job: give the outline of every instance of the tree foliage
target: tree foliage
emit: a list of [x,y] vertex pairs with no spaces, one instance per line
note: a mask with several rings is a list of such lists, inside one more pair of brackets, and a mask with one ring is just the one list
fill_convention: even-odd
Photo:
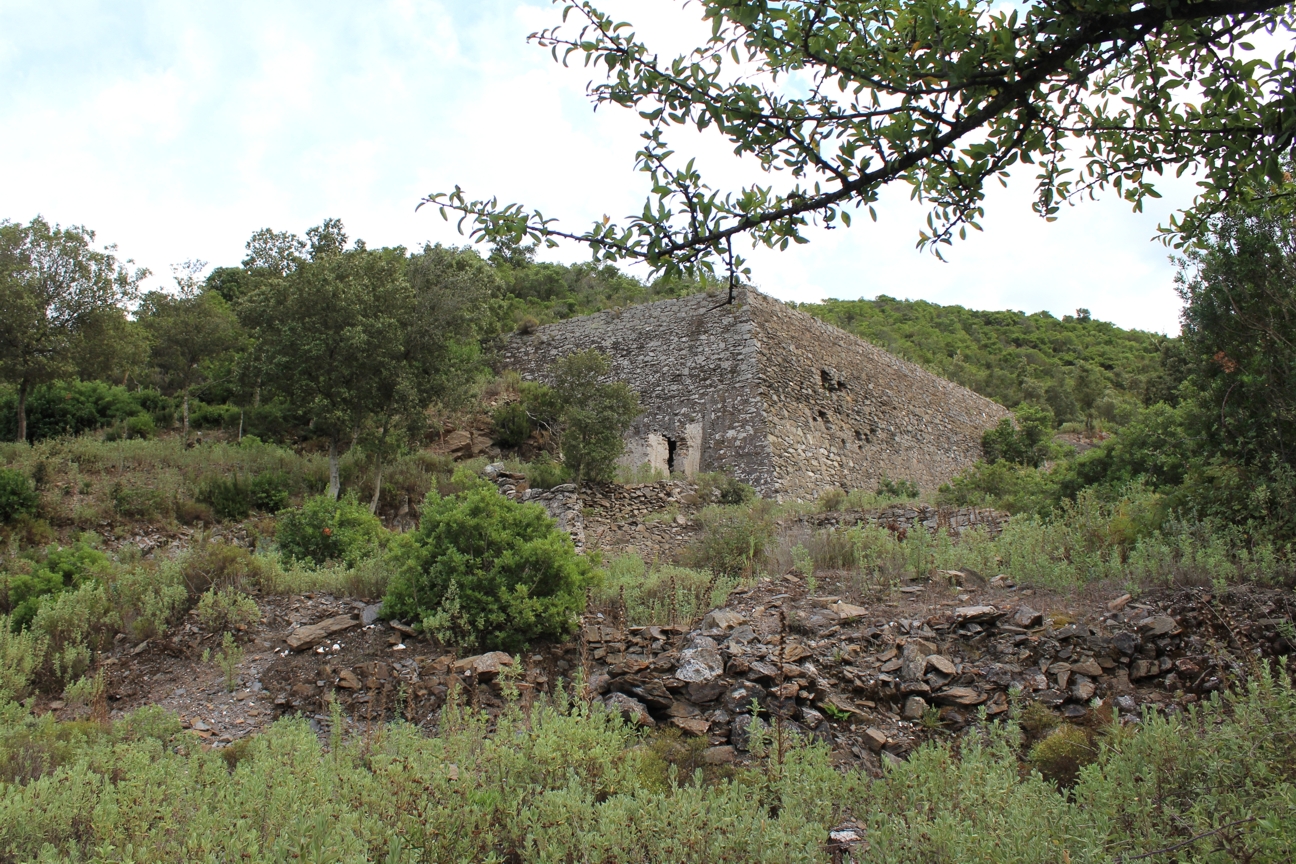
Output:
[[1081,315],[1056,318],[1046,312],[983,311],[880,296],[872,300],[827,300],[817,304],[799,304],[799,308],[1011,408],[1024,401],[1050,408],[1058,422],[1097,420],[1117,426],[1129,419],[1139,407],[1167,398],[1182,377],[1167,383],[1166,355],[1174,350],[1175,341],[1153,333],[1125,329]]
[[416,621],[443,641],[464,646],[517,651],[539,639],[563,639],[571,634],[584,607],[586,589],[594,583],[594,568],[587,558],[577,555],[570,539],[537,504],[521,504],[503,497],[492,485],[461,473],[455,479],[465,490],[445,498],[432,491],[424,504],[419,529],[400,543],[393,552],[395,570],[384,603],[384,614]]
[[54,227],[39,216],[26,225],[0,220],[0,379],[17,385],[17,437],[26,441],[26,398],[34,386],[75,374],[77,356],[86,354],[86,340],[113,332],[110,319],[122,317],[122,305],[136,294],[138,283],[148,271],[131,269],[118,261],[111,247],[105,250],[93,249],[94,232],[81,226]]
[[641,413],[637,392],[621,381],[609,382],[605,380],[611,373],[611,359],[594,349],[568,355],[555,362],[550,371],[553,381],[553,390],[562,412],[560,443],[564,464],[580,480],[606,481],[612,479],[616,462],[625,448],[623,436],[630,423]]
[[[1293,29],[1291,6],[1283,0],[1221,0],[1002,5],[989,0],[795,0],[780,3],[703,0],[697,4],[711,37],[691,52],[669,59],[586,0],[563,2],[563,24],[531,35],[565,64],[575,59],[607,75],[588,89],[594,103],[633,109],[646,124],[636,162],[653,187],[642,211],[620,222],[605,218],[584,232],[562,228],[539,212],[492,199],[471,201],[460,188],[424,199],[479,237],[553,243],[564,237],[587,243],[598,260],[638,259],[667,272],[714,272],[738,236],[777,249],[804,242],[810,224],[850,226],[852,209],[873,210],[882,188],[898,180],[930,209],[919,244],[938,247],[980,225],[987,182],[1004,180],[1019,163],[1036,172],[1035,212],[1053,220],[1061,205],[1110,187],[1137,208],[1156,193],[1155,180],[1166,171],[1195,170],[1203,190],[1193,210],[1164,228],[1173,239],[1191,234],[1245,183],[1280,177],[1280,157],[1291,150],[1296,129],[1296,54],[1285,45],[1272,60],[1248,40]],[[686,130],[718,134],[743,158],[766,174],[787,175],[787,185],[753,182],[733,192],[720,192],[667,138]]]

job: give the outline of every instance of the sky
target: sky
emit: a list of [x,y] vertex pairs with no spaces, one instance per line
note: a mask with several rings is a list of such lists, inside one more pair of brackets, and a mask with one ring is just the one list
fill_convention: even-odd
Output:
[[[584,90],[594,73],[578,65],[564,69],[526,35],[559,22],[560,8],[545,0],[440,0],[150,2],[146,0],[0,0],[0,218],[26,222],[38,213],[54,223],[85,225],[154,274],[148,287],[166,288],[173,264],[196,258],[214,266],[238,264],[250,233],[264,227],[300,233],[332,216],[371,246],[469,242],[432,210],[414,210],[424,195],[462,185],[471,196],[517,201],[581,230],[604,213],[617,217],[640,210],[648,189],[632,162],[641,126],[633,113],[605,108],[594,113]],[[945,250],[946,263],[914,247],[926,213],[899,187],[882,195],[878,224],[857,216],[853,229],[811,232],[812,243],[782,252],[749,252],[754,285],[783,300],[888,296],[977,308],[1072,314],[1079,306],[1122,327],[1177,333],[1179,306],[1168,249],[1153,241],[1157,225],[1192,201],[1188,179],[1164,184],[1162,200],[1138,215],[1113,195],[1066,210],[1050,224],[1031,212],[1032,177],[1025,173],[989,195],[983,232]],[[607,11],[634,21],[640,34],[666,54],[686,49],[700,30],[694,10],[673,0],[607,0]],[[737,183],[746,177],[722,141],[684,139],[713,183]],[[580,248],[566,245],[541,257],[570,263],[587,256]]]

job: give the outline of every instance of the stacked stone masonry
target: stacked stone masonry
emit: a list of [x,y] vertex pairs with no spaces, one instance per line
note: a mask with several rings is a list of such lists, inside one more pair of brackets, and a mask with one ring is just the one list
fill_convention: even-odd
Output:
[[701,471],[725,470],[771,498],[809,500],[831,487],[873,489],[884,476],[934,489],[979,459],[981,434],[1008,414],[1002,406],[754,290],[739,290],[734,304],[707,294],[631,307],[568,320],[510,337],[503,350],[503,365],[532,380],[546,380],[551,363],[569,353],[595,348],[612,358],[613,378],[626,381],[639,392],[644,411],[628,431],[625,464],[692,476]]

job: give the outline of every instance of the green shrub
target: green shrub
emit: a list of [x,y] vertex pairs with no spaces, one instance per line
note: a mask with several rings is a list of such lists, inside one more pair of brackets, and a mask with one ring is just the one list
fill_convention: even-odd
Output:
[[242,590],[263,584],[272,565],[265,560],[252,555],[248,550],[232,544],[208,541],[204,539],[184,553],[176,562],[181,580],[191,598],[198,598],[212,588],[232,590]]
[[1068,787],[1074,784],[1081,768],[1094,762],[1097,757],[1097,750],[1094,746],[1087,731],[1071,724],[1061,724],[1031,748],[1028,761],[1047,779],[1062,787]]
[[19,471],[7,468],[0,468],[0,523],[9,523],[20,517],[35,514],[39,499],[32,483],[26,475]]
[[608,567],[605,578],[592,595],[597,608],[624,612],[626,622],[632,626],[663,625],[688,625],[713,608],[723,605],[730,592],[741,584],[739,579],[731,576],[717,576],[707,571],[667,565],[649,568],[638,555],[623,555],[612,561]]
[[339,561],[354,566],[377,551],[384,534],[380,520],[359,502],[354,492],[349,492],[336,502],[325,495],[308,498],[300,508],[279,513],[276,535],[280,550],[290,560],[308,561],[318,566],[330,561]]
[[0,603],[9,613],[11,626],[16,630],[26,627],[32,622],[42,604],[65,591],[77,589],[86,584],[103,580],[111,570],[111,563],[108,557],[84,538],[67,547],[49,546],[39,560],[20,560],[13,563],[11,572],[0,574]]
[[251,597],[238,590],[214,588],[203,593],[196,607],[198,620],[208,631],[217,631],[246,628],[260,619],[260,610]]
[[985,462],[1005,461],[1030,467],[1040,467],[1052,454],[1052,440],[1056,424],[1052,411],[1047,408],[1023,403],[1015,410],[1015,418],[1003,418],[995,428],[986,431],[981,439]]
[[153,438],[156,433],[157,427],[154,417],[146,412],[129,417],[125,422],[126,437],[130,438],[145,439]]
[[227,520],[241,520],[249,515],[253,502],[251,488],[235,474],[229,477],[211,477],[203,482],[198,497],[200,501],[209,505],[217,517]]
[[877,496],[893,498],[912,499],[917,498],[920,491],[916,484],[908,480],[892,480],[883,475],[879,482],[876,492]]
[[553,391],[562,407],[562,429],[560,440],[563,462],[578,480],[609,481],[615,476],[616,463],[624,448],[623,434],[635,417],[642,413],[637,392],[621,381],[608,383],[603,380],[611,373],[611,359],[592,348],[583,352],[572,353],[554,362],[550,370],[554,380]]
[[43,664],[47,642],[43,635],[22,630],[13,625],[8,615],[0,615],[0,706],[8,700],[17,701],[26,698],[31,681]]
[[268,471],[256,475],[252,480],[250,486],[250,497],[252,506],[261,511],[275,513],[286,508],[289,503],[289,489],[290,479],[286,473],[281,471]]
[[66,686],[81,677],[91,665],[93,652],[107,646],[119,628],[121,620],[103,585],[96,582],[88,582],[73,590],[64,591],[41,603],[31,624],[32,630],[48,639],[49,650],[47,656],[52,675]]
[[[97,382],[68,381],[36,386],[29,394],[27,404],[28,440],[34,442],[61,436],[73,436],[114,426],[143,412],[152,415],[157,422],[169,423],[174,409],[174,401],[152,390],[131,391],[124,387]],[[11,390],[0,391],[0,440],[13,440],[16,435],[16,393]]]
[[752,487],[723,472],[708,472],[699,474],[696,479],[699,497],[706,503],[717,503],[730,506],[743,505],[755,499],[756,493]]
[[144,521],[151,521],[165,515],[169,510],[167,497],[163,491],[151,486],[127,484],[117,480],[111,488],[110,495],[114,511],[121,516]]
[[530,487],[540,489],[551,489],[556,486],[569,482],[571,478],[570,472],[563,464],[554,460],[546,453],[541,453],[531,462],[524,465],[524,471]]
[[834,487],[826,490],[820,494],[816,503],[816,508],[821,512],[831,512],[839,510],[847,503],[848,492],[840,487]]
[[775,530],[771,505],[765,501],[757,501],[748,507],[728,507],[712,506],[701,511],[698,518],[703,528],[702,534],[688,550],[687,559],[692,566],[730,577],[750,577],[763,566],[767,556],[768,546],[774,536]]
[[519,402],[507,402],[497,407],[492,414],[493,440],[502,447],[516,448],[526,441],[532,433],[532,428],[530,418],[524,405]]
[[461,472],[454,479],[465,486],[464,491],[448,498],[431,492],[423,506],[419,530],[403,537],[393,552],[393,572],[384,604],[384,615],[416,621],[444,642],[487,649],[518,650],[537,639],[562,639],[574,632],[578,615],[584,607],[586,589],[597,581],[589,560],[577,554],[571,540],[537,504],[521,504],[504,498],[493,486]]

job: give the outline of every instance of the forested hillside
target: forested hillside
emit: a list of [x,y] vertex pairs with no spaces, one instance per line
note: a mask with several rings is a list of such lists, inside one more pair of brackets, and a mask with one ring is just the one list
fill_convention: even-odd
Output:
[[801,309],[1011,408],[1025,401],[1049,406],[1058,422],[1095,420],[1118,425],[1128,421],[1138,407],[1168,398],[1171,389],[1164,366],[1172,364],[1177,341],[1158,334],[1129,330],[1090,317],[1087,309],[1058,319],[1046,312],[982,311],[921,301],[899,300],[883,295],[871,300],[829,300],[816,304],[799,304]]

